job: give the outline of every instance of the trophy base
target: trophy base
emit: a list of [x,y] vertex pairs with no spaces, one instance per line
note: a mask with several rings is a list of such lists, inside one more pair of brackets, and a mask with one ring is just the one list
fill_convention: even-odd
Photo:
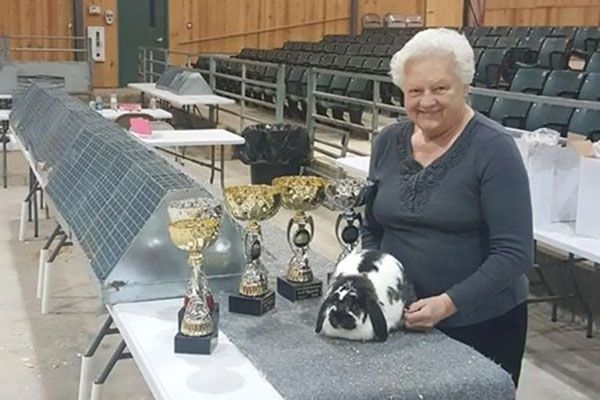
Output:
[[322,295],[322,281],[315,278],[309,282],[292,282],[284,277],[277,277],[277,291],[280,295],[293,302],[307,299],[321,297]]
[[258,316],[261,316],[275,307],[275,292],[269,289],[263,296],[257,297],[250,297],[237,294],[229,296],[229,312]]
[[[214,310],[212,314],[215,331],[211,334],[206,336],[187,336],[182,334],[178,328],[178,332],[174,338],[174,352],[178,354],[195,354],[210,355],[216,347],[218,343],[219,308],[217,303],[215,303]],[[181,322],[183,319],[185,308],[181,307],[178,313],[178,327],[181,327]]]

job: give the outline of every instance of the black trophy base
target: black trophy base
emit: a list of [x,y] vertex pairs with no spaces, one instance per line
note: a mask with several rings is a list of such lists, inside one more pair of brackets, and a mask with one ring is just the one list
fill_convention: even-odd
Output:
[[257,316],[261,316],[275,307],[275,294],[273,290],[268,290],[267,293],[259,297],[250,297],[237,294],[229,296],[229,312]]
[[[178,354],[195,354],[210,355],[216,347],[218,343],[219,308],[217,303],[216,303],[212,314],[215,331],[210,335],[204,336],[187,336],[182,334],[178,328],[178,332],[174,338],[174,352]],[[181,323],[185,309],[183,306],[178,313],[178,327],[181,327]]]
[[277,277],[277,291],[280,295],[293,302],[307,299],[321,297],[322,295],[322,281],[313,277],[313,281],[300,283],[290,281],[284,277]]

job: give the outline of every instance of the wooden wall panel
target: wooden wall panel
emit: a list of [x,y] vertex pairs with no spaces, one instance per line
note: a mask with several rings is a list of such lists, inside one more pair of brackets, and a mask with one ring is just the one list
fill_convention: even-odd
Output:
[[[324,11],[325,19],[328,20],[337,16],[342,15],[349,15],[349,9],[350,5],[348,0],[330,0],[324,2],[325,12]],[[349,31],[349,20],[337,20],[339,21],[326,22],[324,25],[324,32],[328,34],[347,34]]]
[[[117,12],[117,0],[84,0],[84,23],[85,35],[87,35],[87,26],[103,26],[105,29],[105,40],[106,44],[105,53],[105,61],[93,63],[93,87],[106,88],[118,87],[118,30],[119,16]],[[104,12],[111,9],[115,14],[115,20],[112,25],[106,25],[104,18]],[[102,15],[89,15],[87,9],[90,4],[100,5],[102,11]],[[133,20],[128,23],[135,23]]]
[[[52,36],[72,36],[72,0],[0,0],[0,35]],[[30,38],[16,39],[11,39],[10,45],[14,48],[34,47],[39,48],[69,48],[73,46],[68,40],[46,40]],[[52,60],[65,60],[72,59],[72,54],[53,52],[36,52],[15,50],[10,53],[12,58],[25,61]]]
[[[73,36],[73,0],[0,0],[0,34],[11,35],[38,36]],[[84,0],[84,26],[93,25],[104,25],[107,44],[106,53],[106,62],[94,64],[94,87],[115,87],[118,82],[118,43],[117,34],[118,14],[114,24],[110,26],[104,24],[104,16],[87,16],[87,5],[92,4],[97,4],[101,6],[102,10],[111,9],[116,13],[117,9],[117,0]],[[38,39],[26,38],[24,39],[11,39],[11,47],[64,48],[74,48],[74,44],[71,40],[59,39]],[[38,52],[27,52],[11,51],[11,57],[25,61],[39,61],[43,60],[54,61],[73,60],[72,54],[46,51]]]
[[596,26],[600,24],[600,0],[487,0],[485,13],[484,24],[490,26],[494,25],[541,26]]
[[193,53],[236,53],[244,47],[267,48],[274,48],[282,46],[284,42],[290,40],[301,41],[305,40],[310,41],[320,40],[325,33],[349,33],[350,7],[350,0],[179,0],[169,0],[169,41],[171,49]]
[[458,27],[463,26],[464,6],[463,0],[427,0],[426,4],[425,19],[425,25],[429,27],[444,27],[451,26]]
[[423,15],[424,10],[425,0],[405,0],[401,1],[395,0],[362,0],[360,3],[360,14],[363,15],[367,13],[374,13],[382,15],[382,16],[387,13],[391,13],[409,15]]

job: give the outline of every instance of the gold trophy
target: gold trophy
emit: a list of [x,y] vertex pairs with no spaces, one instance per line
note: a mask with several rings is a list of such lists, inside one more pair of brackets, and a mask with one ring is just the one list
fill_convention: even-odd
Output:
[[314,234],[314,223],[312,217],[305,212],[318,208],[323,202],[325,198],[325,190],[329,182],[323,178],[311,176],[285,176],[273,180],[273,185],[281,190],[282,207],[296,212],[290,220],[287,229],[287,239],[293,254],[288,266],[286,277],[277,277],[277,289],[278,293],[292,301],[322,296],[322,282],[314,277],[308,261],[307,251]]
[[229,300],[229,311],[238,313],[261,316],[275,306],[275,293],[268,288],[268,273],[260,259],[262,248],[262,241],[261,228],[259,222],[270,218],[276,214],[281,204],[281,196],[277,188],[267,185],[243,185],[225,188],[224,193],[225,205],[233,217],[239,220],[248,221],[245,230],[245,238],[244,238],[246,262],[241,279],[238,295],[230,295]]
[[202,270],[203,260],[202,252],[216,241],[219,232],[222,210],[218,201],[208,198],[197,198],[172,202],[169,206],[168,210],[170,222],[168,229],[172,241],[179,249],[188,252],[188,263],[192,269],[191,277],[186,290],[186,303],[179,313],[179,329],[175,339],[175,353],[210,354],[216,345],[218,330],[218,305],[214,303],[212,296],[208,290],[206,278]]

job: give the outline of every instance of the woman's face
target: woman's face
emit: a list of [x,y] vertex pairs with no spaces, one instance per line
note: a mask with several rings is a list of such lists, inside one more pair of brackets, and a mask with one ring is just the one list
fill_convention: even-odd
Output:
[[412,59],[407,61],[404,66],[404,77],[402,89],[404,93],[404,104],[408,118],[420,128],[426,136],[433,138],[443,134],[461,122],[467,109],[465,99],[468,86],[463,84],[454,74],[454,60],[449,56],[434,56],[425,58]]

